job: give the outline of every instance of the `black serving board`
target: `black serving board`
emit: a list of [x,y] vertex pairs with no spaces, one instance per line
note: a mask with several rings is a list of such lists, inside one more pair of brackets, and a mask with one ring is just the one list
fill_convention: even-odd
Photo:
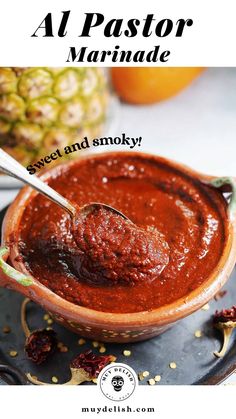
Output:
[[[148,378],[140,382],[141,386],[147,384],[147,380],[158,374],[162,377],[158,385],[219,384],[236,369],[236,330],[233,336],[227,353],[223,359],[217,359],[212,352],[220,349],[222,340],[220,333],[212,328],[212,316],[216,309],[228,308],[236,304],[236,272],[235,268],[224,289],[228,291],[225,296],[217,301],[213,300],[209,302],[210,307],[208,311],[201,310],[180,321],[168,331],[158,337],[142,342],[126,344],[105,344],[107,349],[106,353],[117,356],[117,361],[129,364],[137,373],[147,370],[151,373]],[[27,359],[24,350],[24,336],[20,322],[20,309],[23,298],[20,294],[0,287],[0,363],[4,363],[17,368],[24,373],[29,372],[45,382],[51,383],[51,376],[57,376],[61,384],[70,378],[69,366],[70,360],[82,351],[92,348],[92,342],[88,338],[83,346],[78,345],[79,336],[54,323],[53,328],[58,334],[59,339],[70,349],[67,353],[57,353],[41,366],[37,366]],[[28,307],[28,318],[31,331],[48,326],[43,317],[45,313],[41,308],[34,303],[30,303]],[[8,355],[11,350],[16,350],[19,354],[14,359]],[[195,338],[195,330],[201,330],[204,335],[200,338]],[[9,334],[3,333],[3,326],[8,326],[12,329]],[[131,356],[126,358],[123,354],[124,349],[131,350]],[[177,368],[172,370],[169,366],[170,362],[176,362]],[[0,225],[2,222],[5,210],[0,212]],[[97,349],[93,349],[94,353],[99,353]],[[4,383],[0,377],[0,385]],[[89,383],[83,385],[95,385]]]

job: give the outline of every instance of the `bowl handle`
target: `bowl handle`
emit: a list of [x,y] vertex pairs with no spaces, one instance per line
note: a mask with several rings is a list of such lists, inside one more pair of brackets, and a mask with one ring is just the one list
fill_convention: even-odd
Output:
[[[10,285],[9,281],[9,279],[12,284],[12,288],[17,288],[17,283],[18,285],[19,286],[28,287],[34,284],[34,280],[32,276],[28,276],[16,270],[7,263],[7,260],[9,256],[10,250],[7,246],[6,246],[0,248],[0,284],[4,286],[6,285]],[[15,282],[15,287],[14,285]]]
[[235,218],[236,214],[236,180],[232,177],[219,177],[212,179],[209,183],[213,186],[220,189],[223,192],[231,192],[228,209],[229,216],[231,220]]

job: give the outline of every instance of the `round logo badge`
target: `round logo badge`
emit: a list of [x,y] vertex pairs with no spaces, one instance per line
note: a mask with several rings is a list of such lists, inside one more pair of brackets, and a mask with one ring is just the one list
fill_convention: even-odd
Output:
[[132,395],[138,382],[137,376],[134,370],[129,366],[125,364],[121,363],[114,363],[114,364],[106,366],[100,373],[98,377],[98,384],[103,394],[109,399],[115,401],[121,401],[126,399]]

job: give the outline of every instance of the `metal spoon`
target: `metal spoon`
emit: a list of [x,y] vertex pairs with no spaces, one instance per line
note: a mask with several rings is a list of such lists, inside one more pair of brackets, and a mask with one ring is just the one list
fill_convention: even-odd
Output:
[[118,214],[125,219],[131,222],[125,215],[116,209],[110,206],[103,203],[93,202],[80,207],[74,204],[65,198],[45,183],[39,178],[33,175],[30,175],[23,166],[12,157],[0,148],[0,170],[13,177],[18,179],[27,184],[37,191],[45,196],[68,212],[72,219],[74,226],[75,224],[75,220],[79,217],[86,217],[88,213],[92,212],[97,207],[103,207]]

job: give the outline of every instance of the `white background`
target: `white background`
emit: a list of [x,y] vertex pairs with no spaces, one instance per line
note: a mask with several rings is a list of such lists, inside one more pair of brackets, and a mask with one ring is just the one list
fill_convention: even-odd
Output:
[[[235,0],[200,0],[196,1],[182,0],[168,0],[128,1],[86,0],[85,2],[72,0],[42,0],[38,1],[26,0],[7,0],[1,2],[0,25],[0,66],[59,66],[72,65],[66,63],[69,47],[73,46],[78,47],[87,46],[91,49],[105,50],[109,49],[113,50],[115,45],[120,45],[122,49],[147,50],[152,49],[154,45],[161,45],[161,49],[167,49],[171,51],[171,57],[167,65],[178,65],[236,66],[235,40],[236,36],[235,13]],[[133,18],[144,19],[148,13],[154,13],[157,20],[169,18],[175,22],[181,18],[191,18],[194,22],[193,26],[188,27],[181,38],[177,38],[171,34],[165,38],[157,38],[153,33],[149,38],[145,38],[140,34],[133,38],[122,37],[118,38],[105,38],[103,34],[104,25],[96,28],[91,32],[91,38],[79,38],[85,18],[84,12],[104,13],[106,23],[113,18],[123,18],[125,24],[127,20]],[[49,12],[53,13],[53,24],[55,36],[61,19],[61,11],[71,10],[71,15],[68,22],[68,32],[65,38],[46,38],[42,37],[32,38],[31,36]],[[112,64],[107,60],[106,65]]]
[[[234,417],[234,404],[236,387],[230,386],[215,387],[211,386],[157,386],[153,387],[147,386],[138,387],[130,398],[122,402],[116,403],[110,401],[102,394],[97,386],[72,386],[64,387],[55,385],[44,387],[20,387],[16,388],[2,386],[0,395],[2,404],[1,411],[5,411],[4,417],[11,419],[18,417],[22,417],[28,419],[79,419],[84,418],[93,419],[97,418],[108,419],[112,418],[139,419],[147,418],[154,419],[221,419]],[[120,414],[122,413],[81,413],[81,407],[87,407],[104,408],[104,406],[113,407],[114,405],[122,407],[130,406],[133,409],[140,408],[155,407],[155,413],[139,413],[135,412]]]

